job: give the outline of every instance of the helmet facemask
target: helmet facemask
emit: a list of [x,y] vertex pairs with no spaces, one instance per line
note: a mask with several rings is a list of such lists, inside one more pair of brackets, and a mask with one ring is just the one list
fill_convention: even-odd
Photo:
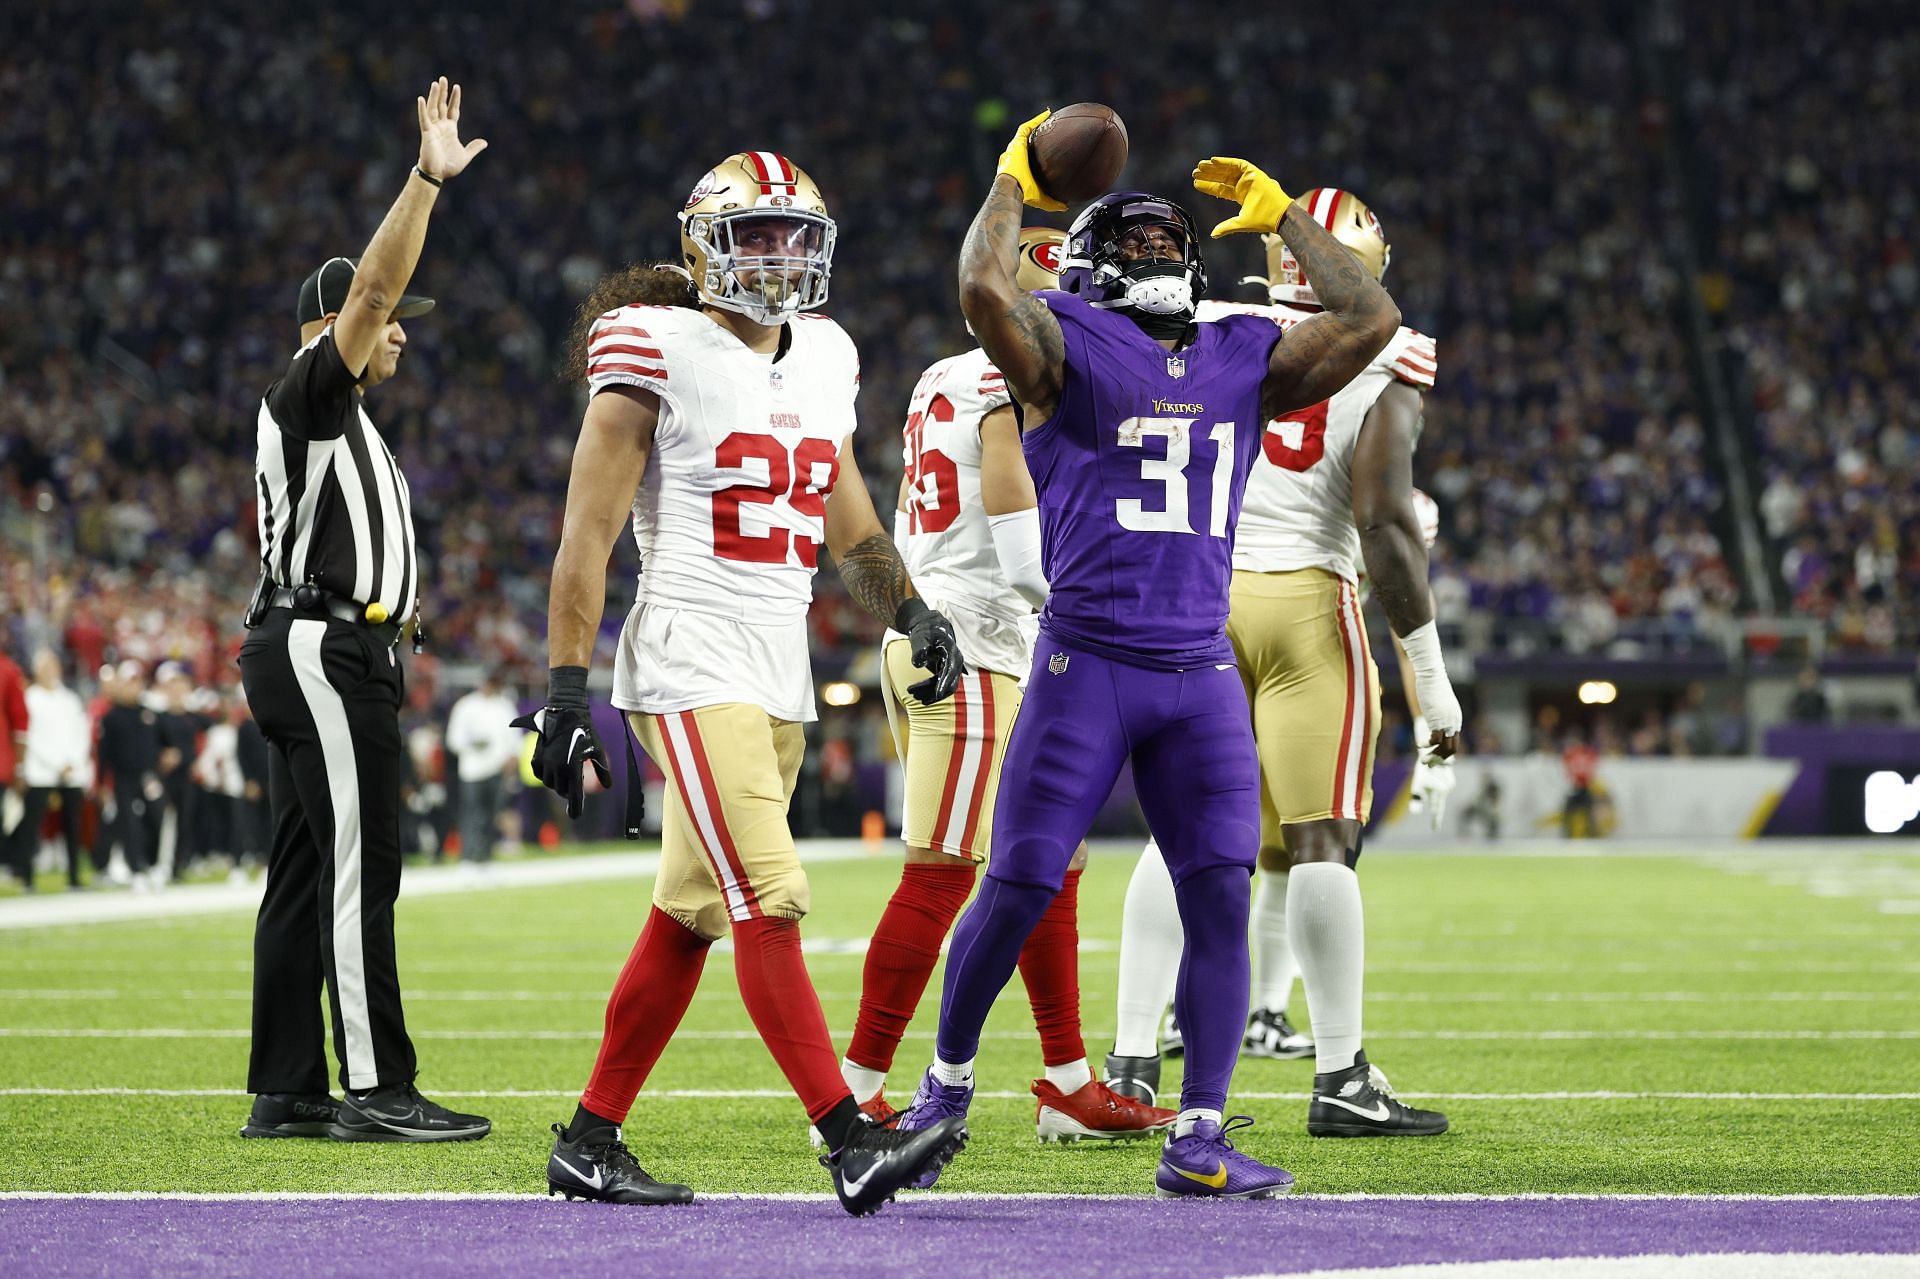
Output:
[[698,213],[688,216],[682,230],[699,252],[700,270],[693,278],[704,302],[736,312],[764,325],[783,324],[800,312],[817,308],[827,300],[832,256],[838,232],[834,222],[827,214],[795,208],[744,207],[710,214]]
[[1156,328],[1190,319],[1206,289],[1206,276],[1192,219],[1179,205],[1144,193],[1119,193],[1104,197],[1084,210],[1069,233],[1067,260],[1062,272],[1062,288],[1082,296],[1096,307],[1121,311]]

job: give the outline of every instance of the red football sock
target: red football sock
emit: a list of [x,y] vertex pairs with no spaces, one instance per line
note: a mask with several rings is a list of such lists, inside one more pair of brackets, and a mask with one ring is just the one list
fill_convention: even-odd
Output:
[[958,858],[934,863],[906,863],[899,884],[874,931],[865,960],[859,1013],[847,1057],[856,1065],[883,1073],[891,1068],[897,1048],[919,1004],[939,956],[942,944],[973,888],[978,867]]
[[1026,985],[1046,1065],[1057,1066],[1083,1060],[1086,1055],[1081,1025],[1078,975],[1077,890],[1082,872],[1074,869],[1066,874],[1063,887],[1030,933],[1019,958],[1019,970]]
[[698,985],[710,943],[655,907],[651,912],[609,998],[601,1047],[581,1105],[595,1114],[623,1123],[649,1074],[684,1015]]
[[818,1122],[851,1094],[840,1072],[823,1012],[803,959],[797,921],[770,916],[733,923],[736,973],[744,1004],[768,1049],[805,1106],[810,1119]]

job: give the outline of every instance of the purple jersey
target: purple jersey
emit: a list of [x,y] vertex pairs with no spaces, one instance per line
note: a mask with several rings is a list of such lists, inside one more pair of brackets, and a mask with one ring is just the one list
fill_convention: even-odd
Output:
[[1060,323],[1065,347],[1063,388],[1053,416],[1026,429],[1022,446],[1038,493],[1049,594],[1041,627],[1058,638],[1133,665],[1172,671],[1235,659],[1225,634],[1234,532],[1245,488],[1262,440],[1261,388],[1280,328],[1262,315],[1232,315],[1196,325],[1198,338],[1180,351],[1169,352],[1132,321],[1060,291],[1039,293]]

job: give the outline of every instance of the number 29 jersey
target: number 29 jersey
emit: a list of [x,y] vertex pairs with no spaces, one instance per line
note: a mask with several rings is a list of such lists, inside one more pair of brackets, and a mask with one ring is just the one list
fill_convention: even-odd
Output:
[[[1320,567],[1356,584],[1362,574],[1361,548],[1352,513],[1352,458],[1367,414],[1391,381],[1403,381],[1423,392],[1433,387],[1438,365],[1432,339],[1403,326],[1371,363],[1331,398],[1264,424],[1260,458],[1249,481],[1234,554],[1235,569],[1268,573]],[[1264,317],[1287,329],[1316,313],[1310,309],[1203,301],[1198,312],[1203,319],[1239,314]]]
[[781,719],[815,719],[805,622],[824,528],[824,503],[837,478],[839,450],[854,428],[859,369],[854,344],[835,321],[805,314],[788,324],[787,349],[777,360],[751,350],[710,317],[693,308],[629,305],[599,317],[588,336],[589,393],[627,384],[654,392],[660,405],[652,449],[632,506],[632,532],[642,561],[635,606],[627,619],[616,668],[615,705],[657,714],[731,701],[754,702]]
[[1197,324],[1195,341],[1171,353],[1130,320],[1061,291],[1038,293],[1060,323],[1065,349],[1063,385],[1055,412],[1046,422],[1024,424],[1023,449],[1038,493],[1049,596],[1040,627],[1059,638],[1132,665],[1177,671],[1235,660],[1225,633],[1234,533],[1245,488],[1261,444],[1261,390],[1271,349],[1283,335],[1268,316],[1232,315]]

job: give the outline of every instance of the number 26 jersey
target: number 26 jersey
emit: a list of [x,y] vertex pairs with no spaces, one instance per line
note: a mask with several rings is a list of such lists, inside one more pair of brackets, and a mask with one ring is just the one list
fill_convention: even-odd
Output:
[[783,719],[814,719],[805,623],[824,526],[824,504],[837,478],[839,450],[854,428],[859,371],[855,345],[835,321],[804,314],[787,325],[786,349],[777,360],[749,349],[727,329],[693,308],[632,305],[601,315],[588,336],[589,393],[629,384],[655,393],[660,406],[653,444],[632,507],[632,531],[641,562],[635,608],[628,618],[616,671],[615,702],[626,708],[661,714],[724,701],[751,701]]

